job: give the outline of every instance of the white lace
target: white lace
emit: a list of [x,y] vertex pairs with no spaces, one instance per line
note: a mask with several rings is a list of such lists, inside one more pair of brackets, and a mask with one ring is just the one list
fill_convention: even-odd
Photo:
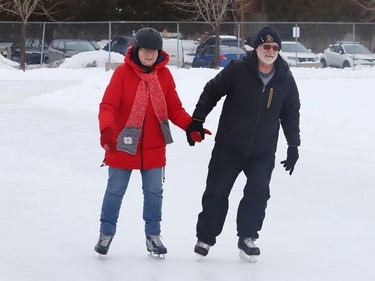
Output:
[[250,237],[249,238],[245,238],[244,241],[244,242],[249,248],[253,248],[257,247],[254,242],[256,240]]
[[107,246],[109,243],[112,237],[113,236],[105,235],[103,233],[103,236],[102,234],[100,238],[101,242],[100,240],[100,245],[104,247],[108,247]]
[[198,241],[197,244],[197,246],[204,248],[208,250],[210,249],[210,245],[207,244],[201,241]]
[[153,242],[158,246],[163,246],[163,245],[160,239],[161,236],[157,235],[151,235],[150,237]]

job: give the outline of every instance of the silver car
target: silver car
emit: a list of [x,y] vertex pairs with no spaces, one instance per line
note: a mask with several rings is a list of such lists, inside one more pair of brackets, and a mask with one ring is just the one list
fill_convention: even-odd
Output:
[[336,67],[341,68],[352,67],[360,65],[367,66],[375,66],[375,54],[370,52],[368,49],[358,42],[338,42],[331,45],[325,50],[323,56],[322,54],[321,61],[324,67]]
[[318,67],[318,68],[322,66],[319,60],[319,56],[308,49],[302,44],[298,42],[292,41],[282,41],[282,47],[280,51],[280,56],[286,61],[287,61],[290,66],[309,67]]
[[87,40],[71,39],[54,39],[51,43],[46,51],[45,56],[45,63],[49,63],[64,59],[72,56],[79,53],[89,51],[95,51],[95,47]]

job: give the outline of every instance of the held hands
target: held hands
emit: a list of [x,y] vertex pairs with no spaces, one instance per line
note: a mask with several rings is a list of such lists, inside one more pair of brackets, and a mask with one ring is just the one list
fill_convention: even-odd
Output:
[[293,175],[292,174],[294,170],[294,167],[299,157],[298,148],[297,146],[289,146],[287,150],[287,159],[283,161],[280,162],[284,167],[286,171],[289,171],[289,175]]
[[104,150],[111,152],[115,152],[116,150],[116,141],[114,137],[114,133],[112,128],[106,127],[108,128],[103,129],[102,133],[101,131],[100,143]]
[[195,142],[200,142],[205,139],[205,134],[211,135],[212,133],[208,130],[204,128],[203,127],[203,122],[196,120],[193,119],[192,121],[186,130],[187,140],[190,146],[194,146],[195,144]]

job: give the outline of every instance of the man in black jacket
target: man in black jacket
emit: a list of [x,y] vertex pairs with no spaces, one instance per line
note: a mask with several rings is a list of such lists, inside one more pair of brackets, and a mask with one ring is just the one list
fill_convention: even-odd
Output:
[[300,103],[298,89],[287,63],[278,55],[281,48],[281,40],[278,32],[268,27],[259,31],[254,43],[254,51],[248,56],[240,60],[233,61],[215,77],[206,84],[193,113],[193,120],[186,132],[189,144],[194,146],[194,134],[198,133],[204,138],[203,124],[207,116],[222,97],[226,97],[223,106],[215,139],[215,145],[209,165],[206,187],[202,200],[203,211],[198,215],[197,230],[198,241],[195,247],[195,252],[201,256],[207,256],[210,247],[216,243],[216,237],[221,233],[228,210],[228,197],[238,175],[242,172],[246,175],[247,180],[237,214],[237,224],[238,246],[241,258],[246,261],[255,262],[260,253],[259,249],[254,243],[263,224],[267,202],[270,197],[269,185],[274,165],[280,125],[281,125],[288,144],[287,156],[286,160],[281,162],[290,175],[293,173],[294,167],[298,159],[298,147],[300,143],[299,117]]

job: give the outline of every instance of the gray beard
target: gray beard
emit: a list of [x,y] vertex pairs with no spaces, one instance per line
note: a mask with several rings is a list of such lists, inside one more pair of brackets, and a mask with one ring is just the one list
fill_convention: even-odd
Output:
[[272,64],[276,61],[277,57],[276,55],[275,57],[272,61],[264,59],[264,57],[261,57],[257,52],[258,59],[263,63],[267,65],[271,65]]

